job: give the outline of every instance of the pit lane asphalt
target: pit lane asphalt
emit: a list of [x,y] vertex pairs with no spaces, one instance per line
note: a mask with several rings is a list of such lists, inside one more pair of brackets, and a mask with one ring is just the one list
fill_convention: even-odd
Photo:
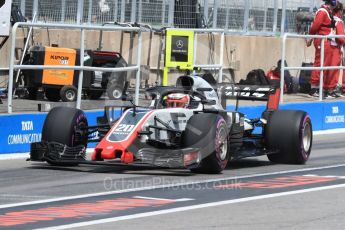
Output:
[[[253,158],[230,163],[226,170],[221,175],[202,175],[192,174],[186,170],[169,170],[143,169],[95,166],[83,166],[75,168],[53,167],[38,163],[26,162],[22,159],[0,161],[0,205],[22,202],[44,200],[92,193],[113,191],[123,189],[129,189],[167,184],[176,184],[225,178],[244,177],[256,174],[274,173],[282,171],[303,169],[335,165],[345,164],[345,145],[344,140],[345,134],[329,134],[331,135],[314,136],[314,143],[311,158],[306,165],[301,166],[291,165],[276,165],[269,163],[266,157]],[[235,229],[251,229],[256,228],[261,229],[292,228],[299,229],[303,227],[317,229],[325,229],[332,225],[336,229],[342,229],[345,222],[342,217],[344,210],[343,187],[332,190],[328,190],[290,196],[276,197],[266,200],[257,200],[245,203],[227,204],[184,212],[142,218],[100,225],[102,229],[125,229],[132,229],[140,227],[144,229],[169,229],[202,228],[208,229],[212,228],[229,229],[228,226],[236,226]],[[331,175],[345,176],[345,166],[336,170],[324,172],[324,176]],[[210,196],[200,195],[197,200],[203,203],[213,201],[211,192]],[[154,197],[166,198],[166,189],[159,192],[155,191]],[[139,191],[131,195],[148,195]],[[193,196],[180,197],[178,193],[176,198],[189,198]],[[54,223],[54,226],[69,223]],[[93,229],[97,226],[90,226],[89,229]],[[300,175],[311,173],[307,171]],[[345,180],[339,180],[338,184]],[[302,188],[310,188],[306,185]],[[245,197],[250,194],[244,194]],[[38,227],[47,227],[44,225]]]

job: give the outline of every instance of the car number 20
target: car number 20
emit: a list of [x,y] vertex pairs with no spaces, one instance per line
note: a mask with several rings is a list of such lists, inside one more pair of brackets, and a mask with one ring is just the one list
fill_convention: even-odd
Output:
[[115,128],[115,132],[130,132],[134,129],[135,125],[120,124]]

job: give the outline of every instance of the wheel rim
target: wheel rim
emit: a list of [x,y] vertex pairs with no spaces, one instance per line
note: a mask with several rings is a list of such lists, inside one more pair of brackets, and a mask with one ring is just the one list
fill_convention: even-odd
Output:
[[308,153],[310,149],[312,136],[311,126],[309,122],[307,122],[304,124],[303,131],[303,144],[304,152]]
[[69,90],[65,93],[67,94],[65,95],[67,100],[69,101],[73,101],[75,98],[75,92],[73,90]]
[[227,134],[226,129],[224,125],[219,128],[219,129],[216,142],[217,147],[216,148],[219,154],[220,160],[222,161],[226,160],[227,153],[228,147],[228,145]]
[[120,90],[116,89],[114,90],[113,90],[112,94],[114,98],[118,99],[119,97],[120,99],[122,92],[121,94]]

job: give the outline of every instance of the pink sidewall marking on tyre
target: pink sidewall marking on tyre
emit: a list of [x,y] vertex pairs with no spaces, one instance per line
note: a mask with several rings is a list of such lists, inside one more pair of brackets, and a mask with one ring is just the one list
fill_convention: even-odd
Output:
[[76,125],[74,127],[74,132],[71,137],[71,142],[73,147],[74,146],[75,140],[75,133],[77,126],[81,120],[82,122],[83,118],[86,122],[87,120],[87,119],[84,113],[81,113],[76,119]]
[[[308,153],[305,151],[304,141],[303,139],[304,139],[305,130],[305,126],[309,120],[310,122],[311,120],[309,116],[310,115],[306,115],[303,120],[302,125],[300,129],[300,136],[301,134],[300,138],[302,138],[301,146],[300,146],[303,159],[306,161],[308,160],[310,154],[306,154]],[[309,147],[310,149],[310,146]]]
[[[217,132],[216,135],[217,135],[216,138],[216,147],[215,145],[216,155],[218,160],[222,166],[222,168],[226,168],[225,167],[227,164],[228,160],[222,160],[220,154],[220,146],[218,146],[219,132]],[[216,130],[217,130],[221,127],[222,123],[226,124],[225,120],[223,119],[225,118],[220,118],[222,119],[219,119],[216,126]]]

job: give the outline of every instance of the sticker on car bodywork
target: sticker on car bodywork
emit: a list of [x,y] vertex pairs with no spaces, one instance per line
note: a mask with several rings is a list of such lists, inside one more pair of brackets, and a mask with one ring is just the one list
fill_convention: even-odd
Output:
[[143,111],[135,112],[135,116],[132,111],[127,111],[119,121],[112,129],[110,134],[107,139],[112,142],[117,142],[126,140],[135,130],[137,126],[147,113],[147,111]]

